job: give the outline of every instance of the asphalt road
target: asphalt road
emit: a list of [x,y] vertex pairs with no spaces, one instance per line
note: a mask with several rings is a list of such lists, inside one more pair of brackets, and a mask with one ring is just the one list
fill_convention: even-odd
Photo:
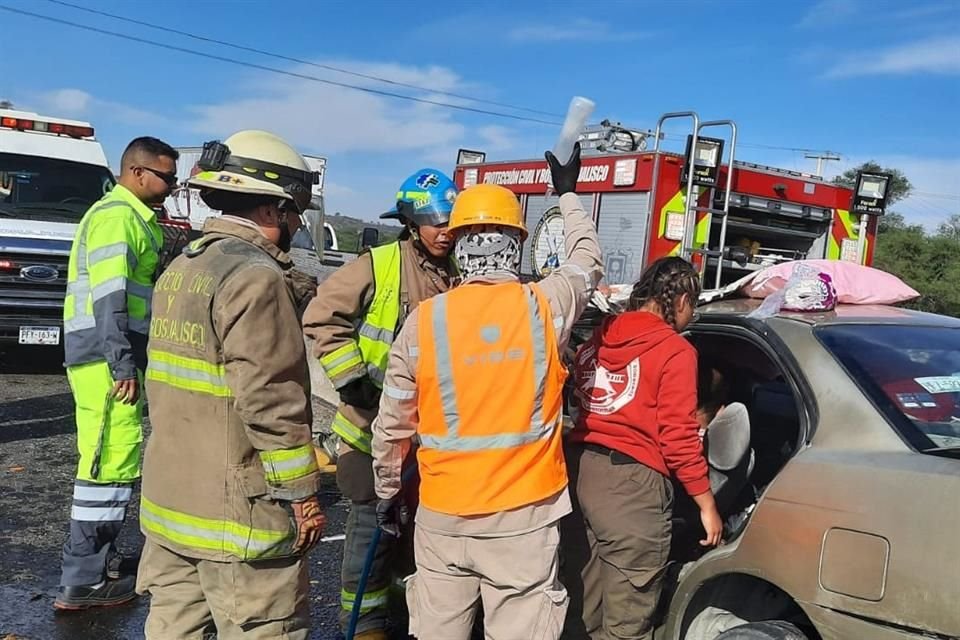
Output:
[[[0,640],[124,640],[144,637],[142,631],[148,603],[144,597],[131,604],[96,612],[54,613],[53,605],[59,579],[60,551],[67,532],[77,454],[72,397],[61,364],[62,354],[51,349],[18,349],[0,356]],[[339,567],[343,542],[336,540],[319,544],[310,557],[313,639],[331,640],[340,637],[337,625],[339,602]],[[337,491],[332,476],[326,476],[321,496],[328,518],[327,537],[343,533],[346,506]],[[119,545],[124,552],[136,552],[142,545],[136,508],[131,508]],[[315,420],[329,425],[333,410],[317,399],[315,403]]]

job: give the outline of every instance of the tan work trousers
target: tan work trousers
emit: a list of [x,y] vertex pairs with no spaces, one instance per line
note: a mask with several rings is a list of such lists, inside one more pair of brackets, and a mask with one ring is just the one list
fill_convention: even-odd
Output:
[[417,572],[407,580],[406,595],[410,615],[409,632],[422,640],[466,640],[470,638],[479,602],[483,606],[485,637],[489,640],[557,640],[561,632],[567,604],[567,595],[558,578],[558,554],[559,534],[558,523],[517,536],[490,538],[443,535],[417,527],[414,535]]
[[563,580],[571,599],[563,638],[571,640],[650,640],[653,636],[653,620],[662,588],[670,551],[673,487],[669,479],[652,469],[623,456],[572,446],[566,452],[574,511],[561,522],[563,553]]
[[216,562],[185,557],[147,540],[139,566],[136,592],[151,595],[150,607],[145,627],[145,637],[149,640],[205,640],[214,637],[224,640],[307,640],[310,626],[308,595],[309,587],[307,565],[303,558],[287,558],[249,562]]

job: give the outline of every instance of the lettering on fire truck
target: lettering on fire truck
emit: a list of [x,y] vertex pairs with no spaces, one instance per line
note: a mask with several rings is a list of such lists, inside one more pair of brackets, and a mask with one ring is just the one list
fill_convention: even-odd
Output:
[[[483,178],[483,182],[487,184],[494,184],[506,186],[513,185],[547,184],[550,175],[548,168],[532,169],[518,169],[495,171],[488,171]],[[608,178],[610,169],[609,165],[602,165],[582,166],[578,179],[579,183],[592,183],[605,182]]]

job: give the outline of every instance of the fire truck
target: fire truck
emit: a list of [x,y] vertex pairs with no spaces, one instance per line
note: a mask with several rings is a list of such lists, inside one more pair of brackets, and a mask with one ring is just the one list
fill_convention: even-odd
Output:
[[[596,224],[603,253],[606,285],[633,283],[647,264],[660,257],[675,255],[691,260],[700,269],[705,288],[718,288],[768,266],[791,260],[822,258],[853,261],[864,265],[872,264],[878,216],[884,212],[888,175],[861,174],[854,190],[836,185],[814,175],[736,160],[737,127],[733,121],[702,121],[694,111],[662,115],[654,131],[639,131],[606,121],[586,128],[580,136],[582,163],[577,193]],[[460,189],[481,183],[500,184],[518,195],[530,234],[524,245],[523,276],[541,277],[563,261],[562,221],[556,195],[550,192],[548,169],[545,160],[487,161],[484,152],[460,149],[454,179]],[[682,119],[692,123],[682,154],[661,149],[665,121]],[[704,131],[722,128],[725,137],[707,137]]]

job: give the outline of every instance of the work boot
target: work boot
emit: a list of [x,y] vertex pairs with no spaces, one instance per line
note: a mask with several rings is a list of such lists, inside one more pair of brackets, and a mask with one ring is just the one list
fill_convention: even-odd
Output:
[[89,586],[73,586],[61,587],[54,604],[55,608],[61,610],[83,610],[93,607],[104,607],[120,605],[136,598],[135,585],[135,578],[131,576],[126,576],[116,580],[107,580],[97,587]]

